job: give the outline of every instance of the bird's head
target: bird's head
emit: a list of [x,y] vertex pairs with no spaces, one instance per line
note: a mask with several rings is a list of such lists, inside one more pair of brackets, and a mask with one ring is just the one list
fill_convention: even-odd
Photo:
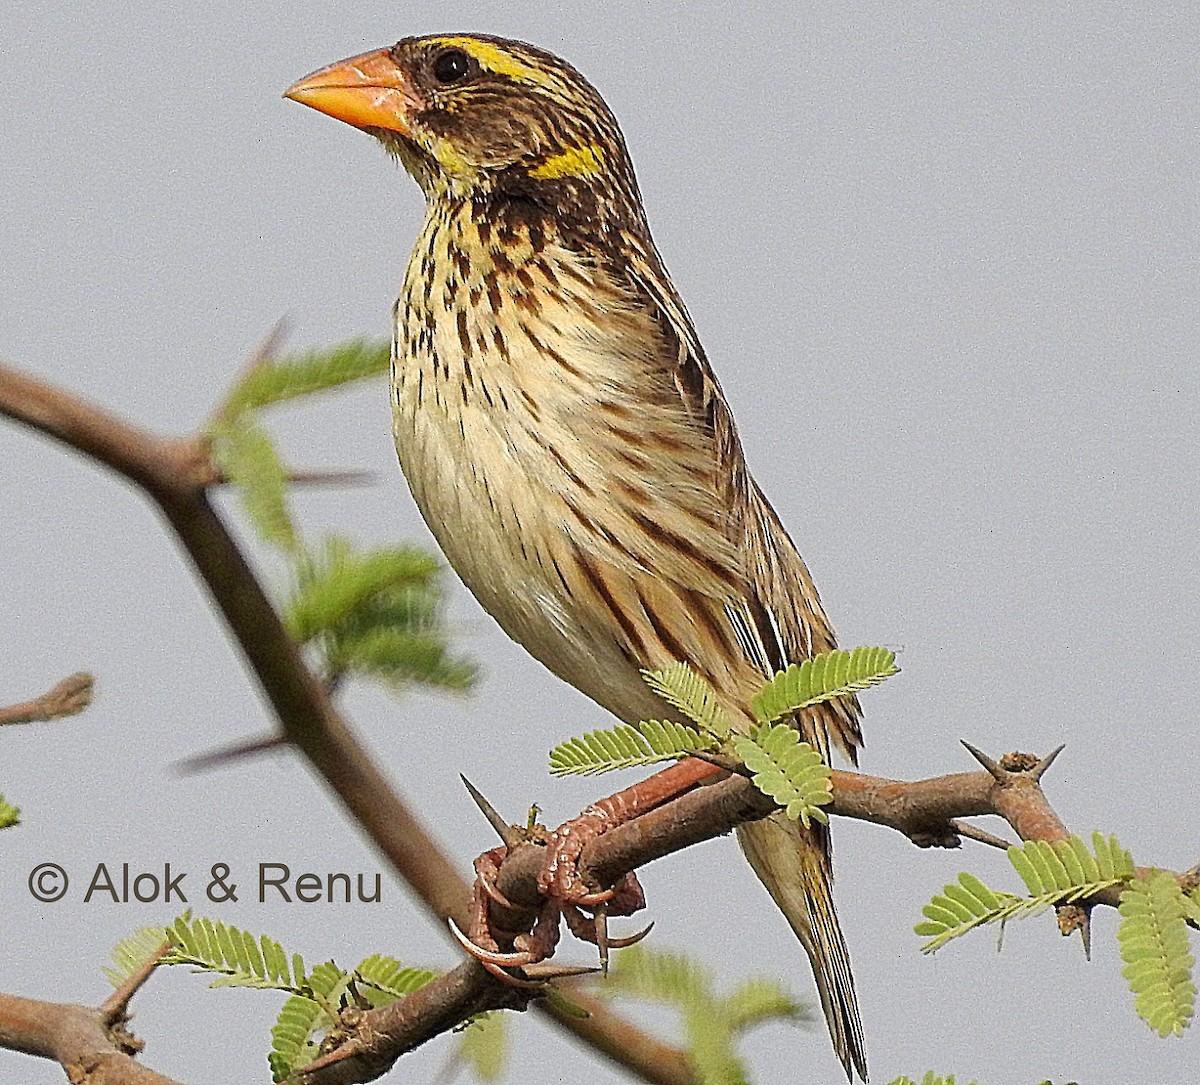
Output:
[[596,90],[569,64],[546,52],[523,43],[485,36],[456,34],[407,38],[390,47],[341,61],[308,75],[288,89],[285,96],[373,134],[392,150],[421,185],[429,199],[508,197],[573,210],[577,216],[604,218],[615,212],[627,221],[630,212],[640,219],[640,203],[627,151],[615,119]]

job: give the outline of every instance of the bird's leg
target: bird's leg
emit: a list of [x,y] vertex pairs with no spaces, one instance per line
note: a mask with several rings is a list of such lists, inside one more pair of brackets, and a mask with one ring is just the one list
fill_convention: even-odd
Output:
[[613,911],[613,902],[620,893],[629,893],[627,900],[641,900],[633,910],[644,906],[640,888],[636,888],[636,898],[632,895],[637,884],[633,874],[627,875],[611,888],[595,888],[587,885],[578,870],[578,860],[585,846],[601,835],[668,802],[723,771],[710,763],[693,758],[686,759],[587,807],[580,816],[565,823],[552,833],[547,845],[547,859],[539,875],[539,890],[543,896],[554,898],[568,904],[590,908],[608,903],[612,914],[631,914]]
[[[578,860],[586,844],[604,833],[658,807],[721,772],[717,766],[690,757],[626,789],[590,805],[580,816],[565,823],[548,836],[546,861],[539,875],[539,892],[544,901],[530,933],[505,931],[494,921],[492,905],[513,913],[525,910],[509,901],[497,887],[498,874],[508,850],[505,846],[484,853],[475,860],[476,879],[473,891],[469,936],[450,926],[463,947],[494,975],[512,985],[531,986],[530,982],[505,970],[540,963],[553,953],[559,937],[559,919],[563,917],[574,936],[599,946],[602,962],[607,962],[609,948],[620,948],[642,940],[650,927],[628,938],[610,939],[607,934],[607,917],[630,915],[645,907],[645,896],[634,874],[626,874],[609,888],[590,888],[578,872]],[[512,952],[500,951],[500,940],[512,944]]]
[[[607,966],[609,947],[619,948],[637,942],[648,933],[649,928],[627,939],[610,939],[607,934],[607,917],[614,915],[630,915],[646,906],[644,895],[634,873],[627,873],[611,887],[594,888],[585,882],[578,869],[578,861],[586,844],[607,832],[670,801],[720,772],[717,767],[698,759],[688,758],[626,789],[590,805],[580,816],[567,822],[552,833],[547,844],[547,857],[539,876],[539,892],[548,899],[558,901],[571,930],[576,937],[595,943],[599,947],[602,965]],[[591,917],[582,914],[580,907],[592,911]]]
[[[611,887],[595,889],[586,883],[578,871],[578,860],[585,846],[604,833],[668,802],[721,772],[719,768],[698,759],[688,758],[632,786],[590,805],[579,817],[567,822],[552,833],[547,845],[547,857],[539,876],[539,892],[548,899],[558,901],[569,928],[576,937],[597,944],[602,966],[606,971],[610,948],[621,948],[641,940],[649,931],[649,927],[629,938],[609,939],[607,931],[607,918],[616,915],[630,915],[645,907],[645,899],[641,886],[633,873],[626,874]],[[586,916],[580,908],[588,909],[593,915]]]

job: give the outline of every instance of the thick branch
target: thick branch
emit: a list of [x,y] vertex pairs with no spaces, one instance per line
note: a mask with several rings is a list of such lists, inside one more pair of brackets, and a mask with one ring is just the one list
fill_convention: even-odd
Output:
[[[904,834],[920,846],[957,844],[951,822],[957,818],[990,814],[1005,818],[1022,839],[1060,840],[1069,834],[1050,806],[1038,782],[1022,771],[1007,772],[1003,781],[986,772],[960,773],[909,782],[834,770],[833,801],[825,808],[830,814],[883,825]],[[665,855],[730,831],[738,824],[763,817],[777,808],[743,776],[733,775],[722,781],[695,789],[594,839],[582,850],[579,869],[587,882],[609,886],[624,874]],[[497,887],[512,902],[528,906],[537,905],[537,875],[543,862],[539,844],[524,844],[512,850],[501,869]],[[1111,903],[1102,894],[1096,902]]]
[[[1013,771],[960,773],[911,782],[837,771],[833,772],[833,801],[825,808],[833,815],[874,822],[897,830],[920,845],[957,843],[951,820],[990,813],[1005,817],[1022,838],[1056,839],[1066,834],[1035,779],[1019,769]],[[625,874],[666,855],[731,831],[736,825],[768,815],[777,807],[744,776],[735,775],[694,789],[591,840],[582,851],[578,868],[588,883],[610,886]],[[416,1034],[405,1008],[398,1004],[356,1017],[353,1040],[328,1058],[327,1069],[344,1056],[368,1068],[381,1060],[384,1064],[429,1035],[424,1029],[441,1026],[444,1019],[434,1015],[419,1022]],[[504,914],[504,929],[517,929],[533,920],[539,902],[538,877],[545,861],[542,845],[531,842],[512,845],[500,869],[496,886],[506,899],[528,911]],[[482,992],[480,1002],[472,1002],[462,987],[461,969],[437,982],[446,984],[436,998],[461,998],[460,1007],[493,1008],[502,992]],[[304,1085],[320,1085],[362,1078],[326,1077],[326,1069],[304,1075]],[[393,1030],[392,1017],[404,1018],[402,1027]],[[692,1080],[686,1064],[678,1081]],[[612,1034],[612,1028],[602,1030],[606,1041]]]
[[179,1085],[175,1081],[148,1069],[133,1059],[130,1052],[136,1050],[139,1045],[125,1034],[120,1024],[106,1027],[104,1011],[77,1005],[50,1003],[0,994],[0,1047],[56,1061],[64,1068],[70,1080],[78,1085]]

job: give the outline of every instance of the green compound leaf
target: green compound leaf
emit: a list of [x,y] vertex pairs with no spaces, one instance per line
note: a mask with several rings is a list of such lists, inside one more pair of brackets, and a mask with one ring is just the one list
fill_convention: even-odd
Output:
[[812,1019],[808,1007],[794,999],[778,984],[772,980],[759,977],[751,977],[743,982],[724,999],[724,1012],[729,1027],[735,1034],[765,1022],[784,1019],[798,1021]]
[[969,873],[960,873],[958,882],[949,884],[922,909],[926,920],[914,926],[915,934],[931,939],[920,948],[926,953],[936,951],[949,941],[983,925],[1036,915],[1055,905],[1078,901],[1107,888],[1123,884],[1133,873],[1132,860],[1116,839],[1096,833],[1092,837],[1097,854],[1092,854],[1079,836],[1053,842],[1033,841],[1007,850],[1010,860],[1032,895],[1024,897],[993,890]]
[[[915,925],[915,933],[932,939],[921,947],[923,953],[934,952],[947,942],[979,926],[1009,918],[1028,908],[1035,907],[1025,898],[991,890],[971,874],[962,872],[957,883],[946,884],[942,894],[935,895],[932,901],[922,909],[927,921]],[[1040,909],[1049,905],[1043,901],[1035,906]]]
[[751,773],[754,785],[785,810],[789,818],[800,821],[807,826],[813,819],[827,824],[828,817],[820,807],[831,801],[831,771],[812,746],[800,740],[798,732],[786,724],[763,725],[754,730],[749,737],[738,739],[734,748],[737,756]]
[[1122,920],[1118,933],[1124,974],[1135,997],[1135,1008],[1139,1016],[1161,1036],[1180,1035],[1189,1025],[1194,1013],[1196,987],[1192,980],[1193,964],[1185,916],[1187,907],[1184,895],[1173,875],[1164,871],[1153,871],[1146,878],[1135,879],[1122,894],[1119,909]]
[[899,672],[893,651],[880,647],[858,647],[851,650],[838,649],[820,654],[778,673],[753,699],[752,707],[759,724],[772,723],[807,707],[868,688]]
[[217,974],[210,986],[233,986],[281,990],[300,995],[307,984],[302,957],[293,955],[294,974],[289,974],[287,957],[281,945],[265,935],[258,938],[234,927],[202,917],[191,919],[186,913],[162,931],[172,947],[162,959],[165,965],[189,965],[197,971]]
[[265,541],[288,551],[295,550],[298,541],[287,498],[287,472],[269,435],[251,416],[245,415],[231,421],[221,421],[211,426],[212,454],[215,465],[234,487],[252,526]]
[[504,1076],[508,1058],[509,1040],[506,1016],[500,1011],[490,1011],[471,1017],[459,1035],[458,1058],[471,1069],[478,1080],[485,1082],[495,1082],[501,1080]]
[[272,1044],[268,1057],[273,1082],[285,1081],[295,1070],[312,1062],[319,1055],[319,1044],[313,1039],[314,1033],[328,1029],[333,1023],[331,1009],[339,991],[343,991],[349,976],[331,962],[326,962],[315,967],[305,983],[306,994],[294,995],[286,1001],[271,1031]]
[[1051,843],[1044,841],[1029,841],[1022,845],[1010,847],[1007,852],[1010,861],[1021,877],[1031,895],[1038,896],[1097,882],[1119,881],[1132,876],[1134,868],[1130,854],[1121,846],[1115,836],[1106,838],[1097,832],[1093,834],[1094,856],[1078,835]]
[[11,827],[20,823],[20,812],[19,808],[6,802],[1,794],[0,796],[0,829]]
[[267,1056],[273,1082],[277,1083],[286,1080],[294,1070],[311,1062],[317,1057],[320,1046],[312,1041],[312,1036],[319,1026],[323,1017],[322,1007],[310,999],[300,996],[292,996],[284,1004],[271,1031],[271,1048]]
[[164,944],[168,942],[167,929],[162,926],[148,926],[139,929],[117,943],[111,951],[111,958],[115,967],[101,969],[115,988],[119,988],[125,981],[138,972],[152,959],[158,956]]
[[643,678],[653,691],[688,717],[704,733],[723,739],[730,735],[731,727],[729,721],[718,701],[716,692],[709,683],[685,662],[680,662],[658,670],[642,670]]
[[250,370],[232,390],[220,412],[225,417],[234,418],[248,411],[385,373],[390,365],[390,342],[382,339],[354,339],[330,348],[271,358]]
[[385,1005],[420,989],[437,977],[437,973],[431,971],[406,967],[394,958],[385,955],[373,954],[362,960],[354,970],[355,979],[366,988],[364,994],[373,1007]]
[[[944,1076],[937,1075],[932,1072],[928,1072],[917,1082],[906,1076],[896,1078],[888,1085],[956,1085],[956,1079],[954,1075]],[[968,1085],[978,1085],[977,1081],[972,1081]]]
[[807,1016],[806,1012],[772,982],[753,978],[724,998],[715,992],[712,972],[684,955],[635,946],[621,951],[607,981],[595,992],[603,997],[622,996],[651,1000],[676,1010],[682,1017],[687,1051],[698,1080],[705,1085],[743,1085],[747,1080],[746,1068],[736,1050],[736,1040],[746,1029],[770,1019]]
[[425,551],[404,547],[356,551],[348,541],[335,537],[327,539],[319,549],[302,554],[297,564],[297,587],[285,608],[284,621],[295,640],[318,647],[330,679],[351,673],[372,677],[398,689],[415,682],[459,691],[472,685],[476,668],[449,652],[440,611],[439,563]]
[[428,552],[408,547],[383,548],[364,552],[354,552],[345,540],[331,539],[319,554],[307,557],[301,569],[296,590],[285,609],[285,621],[290,635],[299,643],[306,643],[320,634],[339,629],[366,604],[381,594],[399,589],[424,589],[439,569],[439,564]]
[[713,974],[707,967],[684,954],[661,950],[650,950],[640,944],[621,951],[604,985],[599,992],[603,995],[622,994],[676,1007],[684,1007],[713,997]]
[[618,769],[643,766],[676,759],[715,748],[715,740],[685,725],[669,721],[640,721],[636,726],[620,725],[612,729],[590,732],[559,745],[550,752],[550,773],[555,776],[600,774]]

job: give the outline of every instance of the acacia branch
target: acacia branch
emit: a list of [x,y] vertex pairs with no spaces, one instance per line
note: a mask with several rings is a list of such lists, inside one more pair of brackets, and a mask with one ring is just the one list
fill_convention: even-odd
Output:
[[124,1014],[114,1018],[104,1010],[77,1005],[45,1002],[0,994],[0,1047],[37,1056],[58,1062],[75,1085],[180,1085],[176,1081],[148,1069],[132,1057],[142,1045],[124,1030]]
[[[832,802],[824,808],[832,815],[876,823],[901,833],[919,846],[959,846],[958,818],[992,814],[1004,818],[1022,839],[1057,840],[1069,835],[1039,785],[1045,762],[1023,754],[1008,754],[984,771],[951,774],[910,782],[835,770],[832,774]],[[743,822],[757,820],[778,810],[775,803],[743,776],[736,775],[692,790],[589,841],[580,854],[579,871],[586,882],[601,886],[613,885],[622,876],[668,854],[724,834]],[[391,1061],[429,1036],[425,1029],[449,1027],[437,1013],[416,1020],[403,1002],[354,1016],[345,1045],[307,1068],[297,1079],[303,1085],[321,1085],[364,1080],[356,1076],[341,1076],[343,1060],[364,1072]],[[545,861],[541,842],[513,842],[516,829],[496,823],[500,819],[472,787],[472,795],[510,846],[497,876],[497,889],[516,909],[504,909],[493,917],[504,930],[521,930],[533,921],[539,904],[538,877]],[[472,963],[421,989],[440,1005],[456,998],[463,1013],[503,1006],[502,993],[471,986],[485,982]],[[1119,889],[1098,893],[1085,903],[1117,906]]]
[[[469,887],[353,735],[321,683],[308,668],[245,557],[208,500],[207,487],[214,482],[207,444],[203,439],[172,441],[150,435],[69,393],[0,363],[0,413],[105,465],[143,489],[163,513],[212,596],[261,685],[286,740],[298,748],[434,917],[467,926]],[[559,1024],[651,1085],[689,1085],[697,1080],[685,1055],[639,1031],[595,1000],[580,996],[574,999],[593,1014],[586,1022],[547,1006],[547,1013]]]

